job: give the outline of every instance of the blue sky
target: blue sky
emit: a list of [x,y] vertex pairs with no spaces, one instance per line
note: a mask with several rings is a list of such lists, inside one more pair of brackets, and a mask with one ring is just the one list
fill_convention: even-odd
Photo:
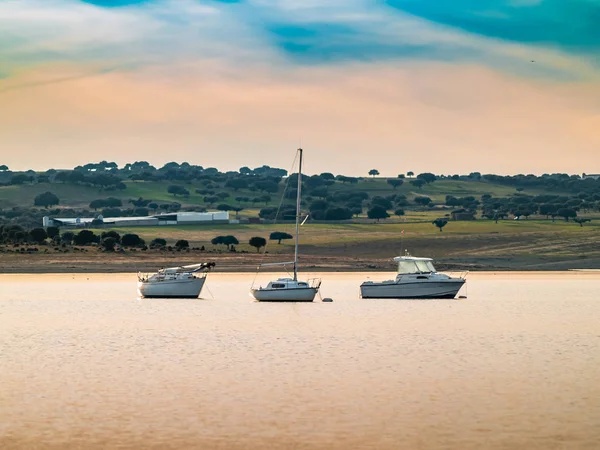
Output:
[[[111,92],[148,90],[149,94],[138,93],[154,106],[159,91],[162,103],[193,115],[163,117],[164,136],[169,136],[169,122],[185,157],[191,153],[199,129],[212,123],[206,143],[237,155],[230,130],[264,130],[259,136],[247,136],[250,147],[271,156],[279,144],[275,140],[296,140],[302,133],[334,161],[338,146],[360,149],[345,132],[344,121],[365,125],[357,142],[378,142],[382,162],[397,147],[408,145],[423,150],[438,151],[439,141],[406,135],[414,129],[436,129],[441,135],[440,140],[466,152],[482,148],[481,142],[490,143],[488,152],[500,150],[506,146],[544,149],[550,143],[577,142],[585,155],[597,142],[596,129],[600,65],[600,0],[353,0],[320,2],[303,0],[0,0],[0,96],[6,97],[4,113],[13,124],[0,139],[24,149],[36,148],[38,141],[23,131],[32,121],[11,116],[7,101],[18,103],[31,116],[45,111],[58,93],[67,100],[54,117],[38,118],[39,139],[66,150],[60,164],[71,163],[73,148],[94,144],[96,136],[137,143],[127,145],[134,156],[145,146],[143,133],[156,133],[156,123],[149,124],[144,114],[131,117],[135,140],[110,119],[125,113],[118,101],[134,93],[120,95],[113,106],[99,115],[99,106],[81,105],[77,101],[101,86],[110,99]],[[274,118],[288,117],[290,121],[275,131],[240,114],[239,103],[246,97],[255,99],[257,110],[274,109]],[[218,86],[208,94],[219,113],[218,123],[231,123],[222,129],[214,126],[215,116],[188,106],[181,92],[203,92],[210,86]],[[315,108],[315,115],[329,110],[334,121],[328,132],[308,117],[298,118],[288,97],[296,99],[296,106]],[[446,128],[450,122],[484,120],[486,132],[474,139]],[[530,129],[523,130],[523,118],[510,118],[508,112],[517,100],[529,112]],[[80,132],[67,128],[72,116],[79,121],[84,108],[90,116]],[[350,100],[366,117],[344,111],[340,105]],[[306,92],[324,92],[316,102],[304,105]],[[399,131],[385,121],[388,114],[398,115]],[[504,138],[513,129],[517,138],[517,146]],[[496,136],[492,121],[497,120],[504,135]],[[384,137],[368,136],[367,131],[385,130]],[[564,110],[551,117],[547,114],[550,107]],[[403,116],[404,108],[409,108],[416,116]],[[513,94],[497,97],[498,88]],[[460,80],[471,80],[471,89]],[[565,123],[564,129],[556,130],[557,124]],[[348,170],[358,170],[348,161]]]
[[[166,63],[174,57],[203,57],[238,58],[240,47],[247,46],[245,54],[256,60],[267,52],[273,57],[280,56],[298,64],[332,64],[356,61],[394,61],[427,60],[476,62],[505,71],[536,76],[551,76],[573,79],[598,75],[600,52],[600,3],[596,0],[454,0],[392,0],[378,1],[354,0],[326,2],[279,0],[0,0],[0,5],[14,15],[21,9],[21,22],[0,23],[3,30],[1,55],[5,61],[4,74],[12,67],[55,60],[139,62]],[[97,23],[98,31],[106,30],[106,36],[97,36],[89,29],[93,42],[86,39],[86,30],[77,28],[74,22],[78,13],[94,27],[93,15],[104,16]],[[74,36],[77,32],[85,46],[47,47],[47,40]],[[556,63],[555,58],[570,58],[587,68],[582,71]],[[114,39],[109,34],[126,32],[128,26],[130,36]],[[40,10],[37,17],[26,17],[25,9]],[[52,18],[63,14],[64,28],[59,20],[52,24]],[[211,40],[219,50],[211,55]],[[42,24],[44,11],[48,14],[48,21]]]

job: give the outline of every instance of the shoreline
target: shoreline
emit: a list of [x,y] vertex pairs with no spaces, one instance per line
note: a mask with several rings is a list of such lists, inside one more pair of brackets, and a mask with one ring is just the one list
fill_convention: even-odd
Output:
[[[211,261],[217,263],[212,273],[256,273],[258,264],[287,260],[284,254],[242,254],[234,255],[214,253],[207,253],[191,255],[186,253],[166,254],[139,253],[135,255],[103,254],[46,254],[0,255],[0,274],[121,273],[153,272],[162,267],[172,267]],[[544,258],[532,256],[506,257],[482,257],[474,256],[437,258],[433,254],[434,264],[439,272],[546,272],[576,270],[587,271],[600,270],[600,258]],[[303,272],[396,272],[396,265],[390,256],[385,258],[312,255],[302,255],[299,264]],[[286,272],[280,268],[264,267],[260,272]]]

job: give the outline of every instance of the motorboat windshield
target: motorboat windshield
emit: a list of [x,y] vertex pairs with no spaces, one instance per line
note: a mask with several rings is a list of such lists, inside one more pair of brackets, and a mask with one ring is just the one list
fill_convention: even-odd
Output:
[[432,273],[437,271],[430,260],[400,260],[398,263],[398,274],[403,275],[411,274],[428,273]]

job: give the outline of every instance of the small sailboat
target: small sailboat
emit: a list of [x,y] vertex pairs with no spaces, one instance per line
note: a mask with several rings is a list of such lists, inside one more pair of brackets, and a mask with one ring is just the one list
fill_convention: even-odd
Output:
[[191,265],[161,269],[157,272],[153,274],[144,274],[138,273],[138,293],[145,298],[198,298],[205,283],[209,271],[215,266],[215,262],[210,262]]
[[296,217],[295,248],[294,261],[278,263],[261,264],[259,267],[293,265],[293,278],[280,278],[275,281],[270,281],[266,287],[252,288],[249,294],[258,301],[267,302],[312,302],[319,291],[321,280],[316,278],[303,281],[298,281],[298,259],[301,198],[302,176],[302,167],[303,149],[298,149],[299,161],[298,180],[296,206]]

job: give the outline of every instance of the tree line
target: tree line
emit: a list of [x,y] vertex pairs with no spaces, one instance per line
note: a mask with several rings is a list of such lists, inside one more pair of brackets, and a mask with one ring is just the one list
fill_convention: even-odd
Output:
[[[173,246],[168,246],[166,238],[155,238],[147,245],[145,240],[138,235],[133,233],[121,234],[113,230],[104,231],[97,234],[92,230],[84,229],[77,231],[68,230],[61,233],[60,228],[53,226],[45,228],[39,227],[27,229],[18,225],[0,225],[0,244],[7,245],[26,245],[30,244],[45,245],[59,245],[64,248],[68,246],[97,246],[106,251],[113,251],[117,248],[138,248],[144,251],[149,249],[168,250],[175,250],[179,251],[189,249],[190,245],[188,240],[182,239],[177,240]],[[223,245],[230,251],[235,252],[235,246],[240,244],[239,239],[232,235],[217,236],[210,241],[213,246],[217,247]],[[258,252],[267,245],[267,238],[255,236],[248,239],[248,245],[255,248]],[[272,232],[268,238],[273,241],[277,241],[279,245],[284,240],[294,239],[291,234],[283,232]],[[202,246],[199,250],[204,251],[206,247]]]

